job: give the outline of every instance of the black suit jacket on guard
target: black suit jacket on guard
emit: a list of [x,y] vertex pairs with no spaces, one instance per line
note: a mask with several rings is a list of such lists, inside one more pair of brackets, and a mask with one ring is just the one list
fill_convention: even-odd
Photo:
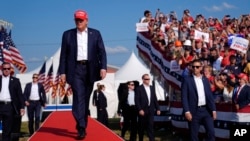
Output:
[[[40,100],[39,98],[39,100],[42,106],[45,106],[46,100],[46,94],[43,86],[42,83],[38,83],[38,91]],[[25,87],[24,93],[25,101],[28,101],[30,96],[31,92],[32,83],[30,82],[31,83],[27,83]]]
[[[20,109],[24,109],[25,104],[24,99],[24,95],[23,97],[21,85],[19,79],[14,77],[10,76],[9,85],[9,90],[12,103],[12,105],[14,109],[16,114],[20,115]],[[0,92],[2,89],[2,76],[0,76]]]

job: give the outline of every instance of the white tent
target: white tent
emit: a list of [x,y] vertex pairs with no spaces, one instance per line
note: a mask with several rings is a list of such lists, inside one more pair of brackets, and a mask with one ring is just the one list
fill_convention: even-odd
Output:
[[[123,83],[129,81],[133,81],[135,80],[140,82],[141,83],[142,78],[141,78],[143,74],[147,74],[146,73],[150,75],[151,79],[153,79],[153,77],[150,73],[150,69],[145,66],[138,58],[134,53],[135,52],[132,52],[129,59],[127,61],[119,70],[115,73],[116,89],[118,89],[120,83]],[[165,100],[164,90],[157,81],[153,81],[155,85],[155,88],[158,101],[159,100]]]

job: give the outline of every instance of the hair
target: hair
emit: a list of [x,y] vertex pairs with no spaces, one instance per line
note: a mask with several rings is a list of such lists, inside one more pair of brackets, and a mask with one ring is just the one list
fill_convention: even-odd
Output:
[[105,88],[105,85],[101,84],[100,84],[98,88],[99,93],[101,91],[102,91],[103,88]]
[[3,61],[2,66],[5,65],[12,65],[8,62],[4,62]]
[[142,77],[143,80],[145,76],[149,76],[149,74],[143,74]]
[[233,60],[237,58],[236,57],[235,55],[230,55],[229,58],[230,62],[231,61]]
[[127,81],[127,85],[131,84],[129,83],[134,83],[134,81]]
[[200,59],[196,59],[192,61],[192,65],[193,64],[197,62],[201,64],[202,66],[202,61]]
[[151,12],[149,10],[145,10],[144,12],[144,16],[145,16]]
[[203,67],[203,71],[204,69],[208,69],[208,70],[212,75],[213,72],[213,68],[211,67],[213,66],[207,65]]

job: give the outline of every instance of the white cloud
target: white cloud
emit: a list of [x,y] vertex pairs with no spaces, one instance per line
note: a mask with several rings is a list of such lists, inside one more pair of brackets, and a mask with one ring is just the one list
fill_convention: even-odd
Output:
[[25,62],[41,62],[45,60],[40,58],[34,57],[32,58],[28,58],[30,59],[25,60]]
[[224,2],[220,5],[214,5],[211,7],[205,7],[204,6],[205,10],[214,12],[221,11],[227,9],[233,9],[238,8],[233,5],[231,5],[225,2]]
[[126,48],[122,46],[119,46],[115,47],[111,48],[113,47],[106,47],[106,50],[107,54],[112,54],[123,53],[127,53],[129,50]]
[[233,5],[231,5],[225,2],[222,4],[225,9],[232,9],[237,8]]

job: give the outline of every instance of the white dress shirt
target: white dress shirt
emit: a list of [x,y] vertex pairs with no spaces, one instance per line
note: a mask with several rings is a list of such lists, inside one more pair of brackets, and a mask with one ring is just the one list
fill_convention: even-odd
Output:
[[150,97],[151,95],[150,86],[148,86],[144,85],[144,89],[145,88],[148,99],[148,105],[150,105]]
[[38,84],[36,83],[32,83],[31,89],[31,93],[29,99],[30,100],[38,100],[41,98],[39,97]]
[[77,30],[77,46],[78,44],[77,49],[77,61],[86,60],[88,60],[88,33],[87,28],[82,32],[81,32]]
[[207,105],[206,104],[206,100],[205,95],[204,84],[203,86],[202,76],[198,77],[194,75],[195,84],[197,89],[198,95],[198,105],[197,106]]
[[128,99],[128,105],[133,106],[131,105],[135,105],[134,98],[135,94],[134,91],[130,90],[128,92],[128,96],[127,101]]
[[10,103],[11,99],[9,88],[10,77],[8,75],[7,77],[3,76],[2,77],[2,88],[0,94],[0,101],[9,101]]

